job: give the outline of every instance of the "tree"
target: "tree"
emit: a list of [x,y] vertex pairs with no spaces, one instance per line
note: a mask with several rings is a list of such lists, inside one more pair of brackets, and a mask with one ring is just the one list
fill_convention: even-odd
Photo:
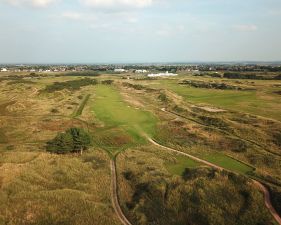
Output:
[[74,153],[80,152],[82,154],[85,149],[86,151],[91,144],[91,138],[89,134],[85,131],[83,129],[77,128],[70,128],[63,133],[59,133],[53,140],[47,142],[46,150],[50,152],[59,154]]

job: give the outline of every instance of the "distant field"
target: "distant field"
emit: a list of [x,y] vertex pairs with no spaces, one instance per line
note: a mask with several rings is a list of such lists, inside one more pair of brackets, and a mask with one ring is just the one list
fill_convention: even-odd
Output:
[[187,86],[179,85],[177,80],[159,80],[152,85],[159,88],[166,88],[176,93],[181,96],[186,100],[193,103],[207,103],[219,107],[231,110],[243,111],[247,113],[251,113],[257,115],[267,117],[281,121],[281,116],[280,112],[281,106],[281,99],[279,95],[275,94],[271,94],[269,89],[269,93],[264,91],[243,91],[223,90],[219,90],[199,88],[195,88]]
[[[127,144],[132,141],[136,143],[145,143],[146,141],[144,137],[143,138],[143,133],[153,136],[155,129],[156,121],[157,123],[156,117],[154,117],[152,113],[135,108],[125,103],[120,95],[116,89],[110,86],[98,85],[95,90],[95,97],[93,105],[93,111],[95,115],[100,121],[104,123],[105,127],[104,129],[111,129],[111,131],[106,131],[107,138],[110,138],[115,135],[116,142]],[[109,132],[114,132],[111,137]],[[133,140],[121,140],[125,138]],[[120,136],[118,138],[118,132]],[[111,144],[114,146],[114,143]]]

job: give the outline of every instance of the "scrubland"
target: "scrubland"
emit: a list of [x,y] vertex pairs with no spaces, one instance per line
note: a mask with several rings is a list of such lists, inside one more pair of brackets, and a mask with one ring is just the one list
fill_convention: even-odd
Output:
[[[125,80],[119,75],[108,74],[84,78],[83,74],[59,75],[55,76],[47,74],[41,77],[1,79],[0,84],[0,224],[121,224],[112,207],[110,187],[111,183],[110,160],[116,160],[118,179],[118,190],[121,207],[132,224],[197,224],[276,224],[265,206],[262,193],[254,187],[249,178],[257,179],[266,185],[271,191],[272,204],[281,213],[281,120],[280,115],[281,105],[279,93],[281,85],[280,81],[240,80],[224,80],[220,78],[196,77],[183,73],[178,78],[153,80],[139,79],[133,75],[130,80]],[[82,128],[90,134],[93,140],[92,146],[82,154],[70,154],[60,155],[48,153],[46,149],[46,143],[58,134],[72,127]],[[217,171],[186,157],[163,151],[147,141],[148,136],[164,146],[170,147],[216,164],[232,172]],[[214,85],[205,85],[209,82],[226,83],[229,87],[238,86],[242,87],[235,89],[213,89]],[[185,80],[204,81],[204,87],[195,87],[181,82]]]

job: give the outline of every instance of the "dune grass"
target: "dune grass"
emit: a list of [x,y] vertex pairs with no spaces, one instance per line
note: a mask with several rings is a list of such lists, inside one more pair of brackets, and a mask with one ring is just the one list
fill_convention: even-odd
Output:
[[86,151],[80,158],[73,155],[61,156],[44,153],[12,152],[4,154],[0,163],[3,164],[0,168],[0,224],[9,224],[13,225],[30,224],[34,225],[61,224],[71,224],[75,225],[82,224],[98,224],[107,225],[111,224],[120,225],[119,221],[113,212],[111,204],[110,189],[110,175],[108,165],[108,158],[104,152],[95,150]]

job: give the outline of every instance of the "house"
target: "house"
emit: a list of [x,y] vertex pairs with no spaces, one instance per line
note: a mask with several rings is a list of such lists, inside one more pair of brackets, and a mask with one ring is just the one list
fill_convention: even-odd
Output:
[[135,70],[135,73],[147,73],[149,71],[145,70]]
[[127,71],[124,69],[114,69],[114,72],[122,73]]
[[5,68],[1,68],[1,72],[6,72],[9,71]]
[[201,71],[197,70],[192,70],[192,74],[195,75],[201,75]]
[[163,77],[172,76],[176,76],[179,74],[169,73],[168,71],[165,73],[152,74],[148,74],[148,77]]

